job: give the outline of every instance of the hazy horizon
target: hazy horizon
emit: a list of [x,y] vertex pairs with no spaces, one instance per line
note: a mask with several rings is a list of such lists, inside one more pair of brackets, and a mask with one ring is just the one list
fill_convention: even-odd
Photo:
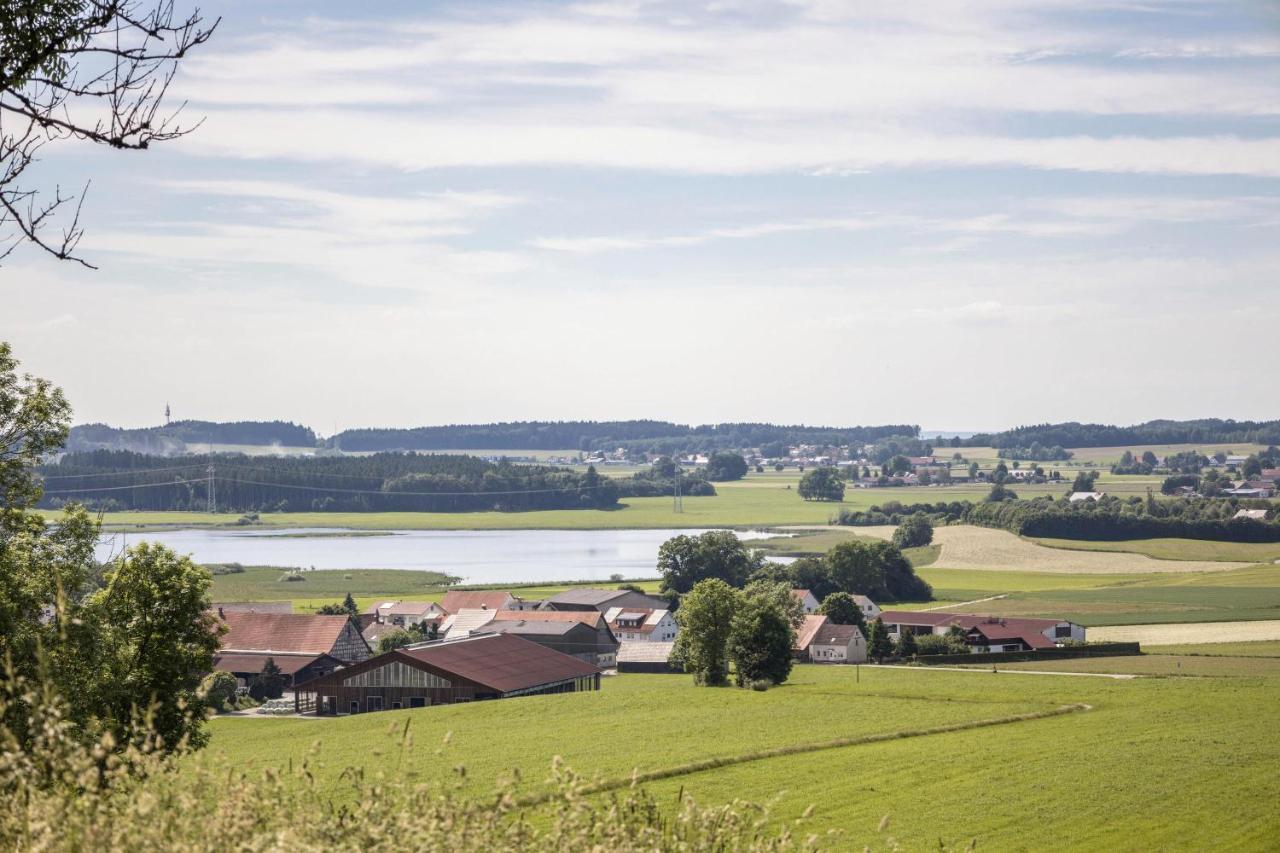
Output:
[[348,428],[528,420],[665,418],[681,423],[969,423],[966,433],[1058,420],[1130,424],[1157,418],[1280,418],[1265,378],[1280,318],[1280,9],[1265,3],[1189,0],[1153,5],[1112,0],[983,3],[661,2],[350,4],[216,0],[201,7],[224,21],[211,42],[185,59],[170,95],[206,123],[192,136],[139,153],[54,145],[38,165],[41,183],[90,188],[83,210],[85,270],[23,248],[0,267],[8,298],[0,329],[27,370],[65,388],[79,424],[156,425],[169,402],[177,419],[299,421],[326,435]]

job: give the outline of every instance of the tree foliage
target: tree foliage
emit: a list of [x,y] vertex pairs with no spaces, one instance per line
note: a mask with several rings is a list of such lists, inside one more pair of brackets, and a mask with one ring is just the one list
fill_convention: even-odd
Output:
[[934,529],[929,517],[925,512],[918,512],[903,520],[894,532],[892,539],[894,545],[901,549],[926,546],[932,542]]
[[741,454],[732,452],[715,452],[709,458],[706,470],[706,478],[714,482],[731,481],[741,479],[747,474],[748,466]]
[[825,466],[812,469],[802,476],[798,486],[798,493],[804,500],[831,501],[837,502],[843,500],[845,489],[845,480],[834,467]]
[[843,625],[857,625],[865,635],[867,628],[864,614],[861,608],[851,594],[843,591],[836,591],[828,595],[823,599],[818,612],[826,616],[831,623]]
[[881,662],[894,653],[893,644],[887,628],[882,619],[878,617],[871,622],[869,627],[868,646],[868,655],[877,662]]
[[662,589],[667,592],[684,593],[690,591],[700,581],[713,578],[722,580],[732,587],[740,588],[746,584],[753,574],[764,565],[765,559],[758,551],[751,549],[731,531],[710,531],[696,536],[680,535],[667,540],[659,549],[657,567],[663,579]]
[[793,661],[791,650],[794,637],[794,627],[776,595],[768,594],[753,594],[749,592],[741,597],[737,611],[733,618],[729,642],[729,656],[733,663],[736,684],[741,687],[760,681],[779,684],[785,681],[791,672]]
[[729,642],[742,593],[718,578],[708,578],[698,581],[683,598],[675,617],[680,629],[677,638],[678,656],[683,662],[686,673],[693,673],[696,683],[707,686],[720,686],[727,683],[729,670]]
[[916,575],[910,563],[893,543],[882,541],[868,542],[859,540],[839,544],[821,556],[810,556],[795,560],[788,567],[794,587],[808,589],[821,601],[834,592],[866,595],[876,601],[915,600],[929,600],[932,596],[931,586]]

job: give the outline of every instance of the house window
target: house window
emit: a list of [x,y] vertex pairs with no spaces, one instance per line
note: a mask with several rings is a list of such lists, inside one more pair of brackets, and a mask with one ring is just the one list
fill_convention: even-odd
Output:
[[1064,626],[1062,625],[1055,626],[1055,638],[1070,638],[1072,635],[1071,626],[1069,625]]

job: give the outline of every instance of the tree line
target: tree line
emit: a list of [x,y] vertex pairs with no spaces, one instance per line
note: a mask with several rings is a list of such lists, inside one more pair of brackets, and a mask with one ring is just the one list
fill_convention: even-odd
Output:
[[119,449],[166,455],[185,453],[190,444],[231,444],[315,448],[318,440],[316,434],[308,427],[284,421],[251,421],[220,423],[194,420],[183,420],[156,427],[125,429],[99,423],[75,426],[70,429],[66,447],[67,451],[84,451],[98,449]]
[[996,433],[980,433],[966,438],[938,439],[954,447],[981,447],[1010,448],[1029,447],[1036,442],[1046,447],[1106,447],[1139,444],[1234,443],[1280,444],[1280,420],[1262,421],[1240,421],[1213,418],[1181,421],[1169,420],[1154,420],[1127,427],[1073,422],[1024,426]]
[[73,500],[94,508],[163,511],[204,509],[208,498],[210,464],[215,470],[213,482],[218,508],[243,513],[266,511],[415,511],[427,512],[514,511],[545,509],[606,508],[618,505],[619,485],[591,468],[583,473],[564,468],[487,462],[474,456],[390,453],[355,456],[304,457],[263,459],[234,454],[183,456],[179,466],[167,466],[157,457],[126,451],[99,450],[64,454],[56,463],[41,465],[38,472],[46,479],[43,506],[58,507]]

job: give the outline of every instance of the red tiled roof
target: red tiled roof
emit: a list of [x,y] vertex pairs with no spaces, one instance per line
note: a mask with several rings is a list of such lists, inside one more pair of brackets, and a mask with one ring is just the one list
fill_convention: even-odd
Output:
[[488,634],[456,641],[449,641],[416,649],[401,649],[391,654],[400,654],[504,693],[596,674],[599,668],[573,657],[511,634]]
[[510,593],[503,591],[450,591],[444,597],[440,605],[442,609],[449,613],[454,614],[463,609],[477,609],[500,610],[506,608],[514,598]]
[[1034,649],[1041,648],[1053,648],[1057,645],[1036,631],[1021,631],[997,624],[980,624],[970,629],[979,633],[990,642],[997,643],[1013,640],[1022,642]]
[[[329,657],[324,654],[290,654],[242,653],[233,652],[216,654],[214,658],[214,670],[233,673],[260,673],[269,659],[273,661],[284,675],[292,675],[321,658]],[[333,658],[334,666],[339,663]]]
[[822,629],[827,622],[827,616],[819,614],[804,615],[804,620],[796,632],[796,637],[793,647],[796,651],[808,648],[817,632]]
[[833,645],[846,645],[855,639],[855,634],[860,634],[860,629],[855,625],[844,625],[832,623],[827,623],[818,630],[812,639],[810,644]]
[[228,629],[221,639],[223,650],[252,651],[328,653],[333,649],[348,622],[348,617],[341,615],[327,615],[226,612],[223,617]]
[[603,614],[599,611],[532,611],[498,610],[495,615],[494,620],[511,621],[548,622],[552,621],[563,622],[580,622],[594,628],[599,628],[603,620]]

